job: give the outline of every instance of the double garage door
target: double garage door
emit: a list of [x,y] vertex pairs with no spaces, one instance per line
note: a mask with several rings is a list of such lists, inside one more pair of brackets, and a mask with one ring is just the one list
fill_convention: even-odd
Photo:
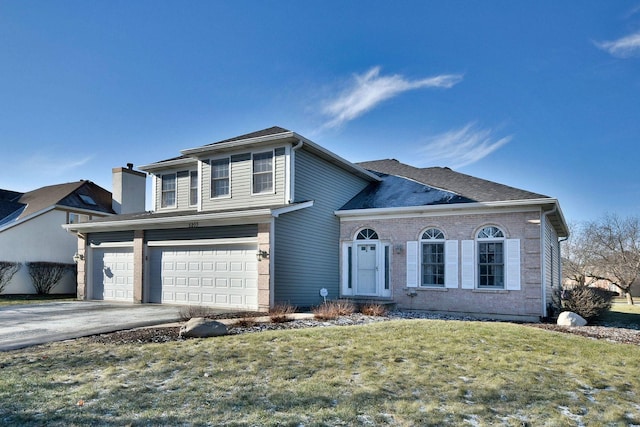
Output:
[[258,308],[257,264],[255,244],[238,244],[232,245],[184,246],[162,246],[149,248],[150,271],[149,276],[149,302],[179,304],[207,305],[216,307],[254,310]]
[[[144,302],[189,305],[203,305],[224,308],[254,310],[258,308],[256,244],[227,244],[223,245],[182,246],[149,246],[148,251]],[[94,250],[94,285],[92,299],[133,301],[133,255],[132,248],[107,248]]]

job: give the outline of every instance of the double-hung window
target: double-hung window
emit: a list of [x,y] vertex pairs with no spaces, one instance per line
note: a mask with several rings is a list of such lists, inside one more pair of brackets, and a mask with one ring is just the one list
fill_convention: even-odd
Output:
[[264,193],[269,193],[273,192],[273,151],[258,153],[253,154],[252,158],[253,180],[253,194]]
[[482,228],[477,236],[478,246],[478,287],[490,289],[504,289],[505,285],[505,262],[504,233],[496,227],[491,226]]
[[189,202],[191,206],[197,205],[198,203],[198,172],[196,171],[190,171],[190,185]]
[[443,232],[437,229],[432,228],[425,231],[421,238],[421,280],[420,285],[427,287],[445,287],[445,238]]
[[176,206],[176,174],[174,173],[172,174],[167,174],[161,175],[161,207],[163,208]]
[[211,198],[226,197],[230,197],[230,158],[225,158],[210,161],[211,167]]

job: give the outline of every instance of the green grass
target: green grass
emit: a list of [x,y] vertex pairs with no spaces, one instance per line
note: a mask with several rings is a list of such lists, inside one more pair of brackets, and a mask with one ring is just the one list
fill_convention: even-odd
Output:
[[77,297],[73,294],[51,294],[47,295],[27,294],[19,294],[17,295],[0,295],[0,307],[9,305],[32,304],[37,304],[61,301],[75,301]]
[[81,339],[0,354],[0,425],[256,425],[260,426],[413,425],[546,425],[551,426],[640,424],[640,375],[640,350],[637,346],[611,343],[506,323],[417,320],[401,320],[358,326],[275,331],[160,344],[108,346]]
[[613,324],[620,327],[630,327],[636,329],[640,327],[640,303],[633,305],[626,304],[626,301],[615,301],[612,308],[599,319],[597,319],[596,323],[600,323]]

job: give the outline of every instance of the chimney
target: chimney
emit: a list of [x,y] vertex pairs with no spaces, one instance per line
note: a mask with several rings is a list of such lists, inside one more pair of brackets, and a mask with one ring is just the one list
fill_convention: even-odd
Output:
[[128,163],[126,168],[120,167],[112,169],[112,209],[118,214],[125,214],[145,211],[146,193],[146,174],[133,169],[133,163]]

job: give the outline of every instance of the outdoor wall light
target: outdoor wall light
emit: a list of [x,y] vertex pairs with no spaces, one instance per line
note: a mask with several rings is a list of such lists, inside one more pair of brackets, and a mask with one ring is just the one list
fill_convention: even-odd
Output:
[[76,264],[80,261],[84,260],[84,255],[77,253],[76,252],[73,256],[73,260]]
[[268,259],[269,257],[269,253],[264,250],[258,250],[256,254],[257,260],[260,261],[264,259]]

